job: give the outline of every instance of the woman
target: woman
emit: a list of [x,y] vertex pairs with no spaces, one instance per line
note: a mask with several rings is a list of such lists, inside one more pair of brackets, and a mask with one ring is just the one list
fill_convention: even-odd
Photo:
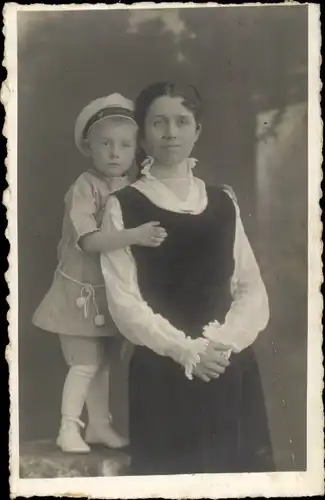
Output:
[[237,204],[228,190],[222,187],[209,187],[191,173],[196,161],[189,156],[201,132],[201,98],[194,87],[161,82],[147,87],[136,100],[136,118],[139,128],[139,142],[147,157],[140,179],[108,200],[103,224],[111,231],[131,227],[153,220],[159,221],[167,232],[167,237],[160,246],[153,248],[136,247],[115,251],[101,257],[109,310],[121,333],[136,346],[131,362],[129,380],[130,434],[132,461],[131,474],[165,474],[264,471],[272,470],[272,460],[266,416],[258,369],[251,346],[260,331],[266,327],[269,315],[267,295],[254,257],[244,232]]

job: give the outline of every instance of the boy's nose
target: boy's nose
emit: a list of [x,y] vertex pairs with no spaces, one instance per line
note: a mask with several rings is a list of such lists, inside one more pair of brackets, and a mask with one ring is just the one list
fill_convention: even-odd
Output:
[[112,158],[118,158],[119,156],[119,152],[118,148],[117,148],[113,146],[113,147],[110,148],[109,155]]

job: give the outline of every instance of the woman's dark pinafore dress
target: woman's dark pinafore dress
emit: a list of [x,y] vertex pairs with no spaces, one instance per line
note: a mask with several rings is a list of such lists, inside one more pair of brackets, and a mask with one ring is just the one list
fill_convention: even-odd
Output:
[[[130,473],[134,475],[204,473],[253,472],[274,470],[264,401],[257,364],[251,347],[231,357],[231,364],[223,375],[216,380],[206,383],[197,378],[190,380],[185,377],[184,368],[168,357],[157,355],[148,348],[136,346],[130,365],[129,380],[130,443],[132,462]],[[216,318],[222,324],[231,304],[230,284],[234,269],[233,253],[236,223],[235,205],[222,188],[207,188],[208,204],[202,214],[177,213],[159,208],[135,188],[129,186],[116,193],[121,206],[125,229],[135,227],[150,221],[159,221],[169,234],[162,245],[156,248],[132,246],[132,253],[136,262],[139,288],[142,296],[155,313],[159,313],[177,328],[192,338],[202,337],[203,327]]]

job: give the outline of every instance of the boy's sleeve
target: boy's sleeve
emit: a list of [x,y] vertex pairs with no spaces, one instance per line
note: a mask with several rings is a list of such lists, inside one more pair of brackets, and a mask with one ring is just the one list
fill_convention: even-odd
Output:
[[66,196],[65,201],[65,207],[66,215],[69,219],[73,228],[75,242],[77,247],[80,248],[77,243],[82,236],[99,230],[96,218],[96,214],[98,209],[96,199],[96,188],[86,176],[80,176],[77,180],[71,187]]

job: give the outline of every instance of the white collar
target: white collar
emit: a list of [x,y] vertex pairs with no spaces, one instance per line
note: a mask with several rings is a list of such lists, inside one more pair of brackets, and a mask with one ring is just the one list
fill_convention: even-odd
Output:
[[[142,177],[131,185],[135,188],[149,199],[155,205],[166,210],[179,213],[189,213],[194,215],[202,213],[205,209],[207,205],[207,197],[205,183],[200,179],[194,176],[192,170],[196,163],[196,159],[190,158],[186,160],[187,162],[187,174],[190,180],[189,192],[186,200],[182,200],[177,197],[172,190],[170,190],[164,182],[153,176],[150,170],[153,163],[151,159],[145,163],[141,172],[142,173]],[[172,178],[168,180],[172,183]]]

